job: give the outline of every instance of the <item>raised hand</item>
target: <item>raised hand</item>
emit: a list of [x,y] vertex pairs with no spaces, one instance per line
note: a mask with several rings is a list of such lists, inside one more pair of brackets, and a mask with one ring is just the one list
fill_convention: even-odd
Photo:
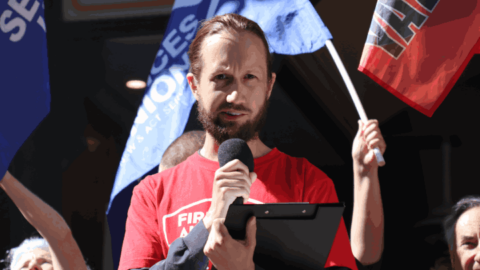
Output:
[[245,202],[248,200],[251,186],[258,176],[253,172],[249,172],[247,166],[237,159],[236,159],[229,162],[215,172],[212,194],[212,203],[203,221],[206,229],[210,231],[214,219],[221,218],[225,218],[229,207],[237,197],[243,197]]
[[354,140],[352,151],[352,157],[359,170],[361,170],[362,173],[369,172],[373,169],[377,169],[378,165],[373,148],[378,147],[383,156],[386,149],[386,144],[380,131],[378,121],[376,120],[370,120],[365,123],[361,120],[359,120],[359,129]]

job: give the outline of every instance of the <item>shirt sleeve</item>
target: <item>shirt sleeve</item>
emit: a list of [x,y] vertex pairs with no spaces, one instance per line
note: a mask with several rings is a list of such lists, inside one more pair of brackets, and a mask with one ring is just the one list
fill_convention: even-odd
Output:
[[208,239],[209,233],[201,220],[186,237],[176,239],[170,247],[167,258],[157,263],[150,268],[150,270],[180,269],[191,269],[193,270],[197,269],[202,270],[206,268],[208,264],[208,258],[203,252],[204,247]]
[[[339,203],[333,182],[326,174],[307,161],[305,160],[306,164],[305,169],[304,197],[302,201],[312,203]],[[324,268],[333,267],[346,267],[353,270],[358,270],[351,248],[348,235],[344,221],[342,217],[333,243]]]
[[156,189],[153,187],[148,187],[148,183],[145,178],[146,187],[140,185],[134,189],[130,208],[128,214],[125,236],[120,263],[119,270],[136,269],[149,269],[153,270],[174,269],[205,269],[208,264],[208,259],[202,251],[208,238],[209,233],[201,220],[185,238],[177,238],[171,245],[166,258],[162,251],[159,235],[155,232],[158,227],[155,202],[155,197],[150,191]]
[[137,268],[150,267],[159,261],[165,258],[162,249],[159,237],[157,233],[158,227],[156,200],[154,193],[157,187],[151,179],[150,175],[134,188],[126,222],[125,233],[119,265],[119,270],[124,270]]

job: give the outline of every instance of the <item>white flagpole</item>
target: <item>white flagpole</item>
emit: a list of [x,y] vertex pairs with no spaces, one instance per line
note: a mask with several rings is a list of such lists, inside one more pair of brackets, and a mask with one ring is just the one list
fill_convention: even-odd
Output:
[[[326,40],[326,46],[332,56],[341,75],[346,85],[349,92],[354,103],[361,120],[365,122],[369,121],[355,89],[345,68],[342,61],[339,56],[331,40]],[[381,166],[385,165],[385,160],[377,146],[374,151],[378,164]]]

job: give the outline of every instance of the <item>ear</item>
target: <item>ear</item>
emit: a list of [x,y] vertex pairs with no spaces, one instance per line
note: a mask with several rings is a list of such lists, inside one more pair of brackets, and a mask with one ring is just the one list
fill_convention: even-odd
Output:
[[271,79],[268,83],[268,89],[267,98],[270,98],[276,78],[276,73],[273,73],[272,71],[272,75]]
[[198,95],[198,83],[193,74],[192,73],[188,73],[186,77],[191,90],[193,95],[197,101],[199,100]]

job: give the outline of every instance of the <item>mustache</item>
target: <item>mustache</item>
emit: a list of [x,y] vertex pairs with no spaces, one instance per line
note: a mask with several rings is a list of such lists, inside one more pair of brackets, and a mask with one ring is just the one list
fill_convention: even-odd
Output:
[[217,109],[217,111],[223,110],[225,109],[229,109],[237,111],[251,113],[251,110],[247,108],[242,105],[235,105],[231,103],[225,102],[226,103],[222,103]]

